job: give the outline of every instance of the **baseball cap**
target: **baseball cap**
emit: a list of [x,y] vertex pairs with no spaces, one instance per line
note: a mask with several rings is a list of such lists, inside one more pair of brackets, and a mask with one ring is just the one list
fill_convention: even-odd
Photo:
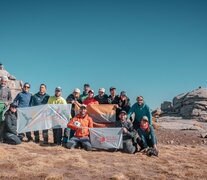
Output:
[[16,102],[12,102],[10,105],[10,107],[16,107],[14,108],[18,107],[18,104]]
[[91,89],[87,92],[89,93],[93,93],[94,95],[94,91]]
[[148,117],[147,116],[143,116],[142,119],[143,120],[147,121],[148,123]]
[[62,91],[62,88],[59,86],[55,88],[55,91]]
[[104,92],[105,94],[105,89],[103,88],[99,88],[100,93],[101,92]]
[[83,104],[79,107],[82,109],[86,109],[87,106],[84,104]]
[[123,96],[127,96],[125,91],[121,91],[120,95]]
[[122,110],[122,112],[121,110],[119,114],[123,114],[121,113],[127,114],[126,111]]
[[80,89],[76,88],[75,88],[73,92],[80,93]]

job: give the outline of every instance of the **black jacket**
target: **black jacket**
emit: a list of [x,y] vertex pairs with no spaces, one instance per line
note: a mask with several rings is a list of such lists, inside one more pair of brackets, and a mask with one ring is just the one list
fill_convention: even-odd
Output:
[[9,110],[5,113],[5,131],[3,132],[7,133],[11,133],[17,135],[17,113],[14,113]]
[[36,106],[40,105],[47,104],[48,100],[50,96],[47,94],[42,95],[39,93],[35,93],[37,94],[33,95],[30,101],[30,106]]

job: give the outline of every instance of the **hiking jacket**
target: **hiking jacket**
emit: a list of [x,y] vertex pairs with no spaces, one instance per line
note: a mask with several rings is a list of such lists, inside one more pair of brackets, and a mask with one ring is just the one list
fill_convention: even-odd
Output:
[[66,100],[62,97],[51,96],[50,98],[49,96],[48,103],[49,104],[67,104]]
[[17,113],[14,113],[9,110],[5,113],[5,129],[4,133],[9,133],[17,135]]
[[[93,121],[91,117],[89,117],[86,113],[85,117],[81,117],[79,114],[77,115],[73,118],[71,120],[68,124],[67,126],[73,130],[75,130],[75,134],[74,136],[79,138],[84,137],[88,137],[89,135],[89,129],[87,128],[93,128]],[[82,128],[77,128],[79,127],[75,125],[78,121],[80,123],[80,127]]]
[[82,102],[88,97],[88,93],[84,91],[83,92],[80,96],[80,98]]
[[28,92],[23,91],[18,94],[17,95],[14,100],[14,102],[18,104],[18,108],[29,107],[30,102],[32,95],[32,94]]
[[36,106],[44,104],[47,104],[49,97],[49,95],[45,93],[44,95],[43,95],[38,92],[37,94],[36,92],[36,94],[32,96],[30,103],[30,106]]
[[104,96],[100,96],[98,95],[93,98],[98,101],[100,105],[101,104],[109,104],[108,101],[108,95],[106,94],[102,95]]
[[92,104],[99,104],[99,102],[93,98],[91,98],[87,97],[83,102],[83,104],[87,105]]
[[123,122],[119,120],[115,122],[115,127],[122,127],[127,129],[129,131],[126,133],[123,132],[123,140],[126,140],[134,138],[136,133],[133,128],[133,125],[131,121],[130,120],[126,120]]
[[117,95],[113,98],[110,94],[108,98],[108,103],[111,104],[119,104],[119,96]]
[[138,130],[137,130],[140,137],[145,148],[151,145],[147,144],[149,143],[149,141],[152,146],[156,144],[156,139],[154,131],[154,128],[150,125],[149,124],[150,131],[144,130],[139,127]]
[[145,104],[144,104],[141,106],[140,107],[138,103],[135,103],[130,109],[128,113],[128,117],[130,117],[134,112],[135,114],[135,119],[133,123],[134,127],[134,129],[136,129],[137,130],[139,126],[141,120],[143,116],[147,116],[149,121],[149,124],[152,125],[152,117],[149,107]]

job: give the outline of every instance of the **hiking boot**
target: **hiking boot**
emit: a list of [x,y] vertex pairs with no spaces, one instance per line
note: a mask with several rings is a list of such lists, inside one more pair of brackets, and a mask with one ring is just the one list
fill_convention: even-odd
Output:
[[31,137],[27,137],[27,141],[26,142],[34,141],[33,140],[33,138]]
[[35,143],[39,143],[40,141],[40,139],[36,139],[35,137]]

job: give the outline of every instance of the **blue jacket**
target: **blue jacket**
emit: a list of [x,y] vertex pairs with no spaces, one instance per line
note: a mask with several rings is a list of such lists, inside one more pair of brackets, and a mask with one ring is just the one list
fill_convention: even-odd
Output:
[[145,104],[144,104],[141,106],[140,107],[138,103],[135,103],[130,109],[128,113],[128,117],[130,117],[134,112],[135,114],[135,119],[133,123],[135,129],[137,130],[139,126],[141,120],[143,116],[147,116],[149,121],[149,124],[152,125],[152,117],[149,107]]
[[14,100],[13,102],[17,103],[18,104],[18,108],[29,107],[30,102],[32,95],[31,93],[27,92],[23,92],[25,91],[21,92],[18,94],[17,95]]
[[30,106],[36,106],[40,105],[47,104],[48,100],[50,96],[49,95],[45,93],[44,95],[41,95],[39,92],[37,93],[31,97],[30,104]]

